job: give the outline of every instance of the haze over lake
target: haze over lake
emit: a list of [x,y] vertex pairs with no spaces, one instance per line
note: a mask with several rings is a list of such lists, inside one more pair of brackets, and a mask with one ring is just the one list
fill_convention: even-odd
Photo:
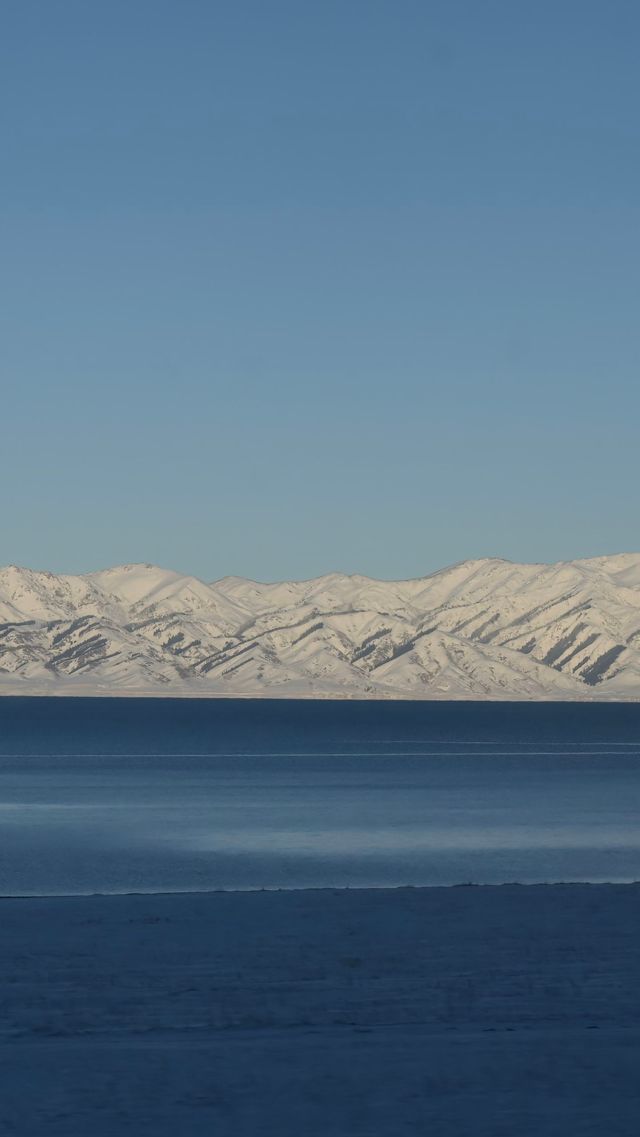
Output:
[[640,705],[321,702],[6,698],[0,701],[0,823],[2,827],[0,893],[11,894],[449,884],[585,880],[629,881],[640,878]]

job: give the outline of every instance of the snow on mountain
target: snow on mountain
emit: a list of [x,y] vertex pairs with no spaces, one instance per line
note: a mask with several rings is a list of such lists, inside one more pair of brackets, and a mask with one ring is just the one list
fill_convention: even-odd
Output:
[[640,554],[623,554],[554,564],[521,565],[498,559],[472,560],[448,567],[421,579],[392,582],[334,573],[310,580],[264,584],[229,576],[212,584],[152,565],[125,565],[81,576],[59,575],[11,566],[0,570],[0,693],[168,693],[188,695],[268,695],[334,697],[640,699]]

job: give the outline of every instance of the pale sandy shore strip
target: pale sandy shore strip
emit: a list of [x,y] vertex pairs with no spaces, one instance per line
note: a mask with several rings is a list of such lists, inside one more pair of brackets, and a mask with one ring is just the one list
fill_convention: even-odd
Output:
[[185,1137],[208,1134],[402,1137],[410,1135],[625,1135],[638,1133],[640,1104],[640,885],[507,886],[493,887],[228,893],[8,899],[0,901],[0,1134]]

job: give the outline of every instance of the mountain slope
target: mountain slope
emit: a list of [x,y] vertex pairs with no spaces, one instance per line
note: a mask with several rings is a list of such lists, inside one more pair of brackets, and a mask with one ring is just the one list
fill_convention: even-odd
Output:
[[419,698],[640,699],[640,554],[623,554],[562,563],[522,565],[498,559],[466,561],[420,579],[390,582],[335,573],[312,580],[266,584],[230,577],[211,583],[150,565],[126,565],[82,576],[58,575],[10,566],[0,571],[0,693],[170,693],[186,695],[258,695]]

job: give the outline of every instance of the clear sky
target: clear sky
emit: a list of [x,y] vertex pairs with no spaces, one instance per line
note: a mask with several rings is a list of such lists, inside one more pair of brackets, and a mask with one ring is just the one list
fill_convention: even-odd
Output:
[[0,560],[60,571],[83,571],[125,561],[152,561],[212,579],[230,572],[262,579],[311,576],[335,569],[391,578],[418,575],[466,557],[495,555],[522,560],[551,560],[639,548],[640,400],[640,5],[634,0],[16,0],[5,0],[0,20],[1,196],[0,332],[2,365]]

